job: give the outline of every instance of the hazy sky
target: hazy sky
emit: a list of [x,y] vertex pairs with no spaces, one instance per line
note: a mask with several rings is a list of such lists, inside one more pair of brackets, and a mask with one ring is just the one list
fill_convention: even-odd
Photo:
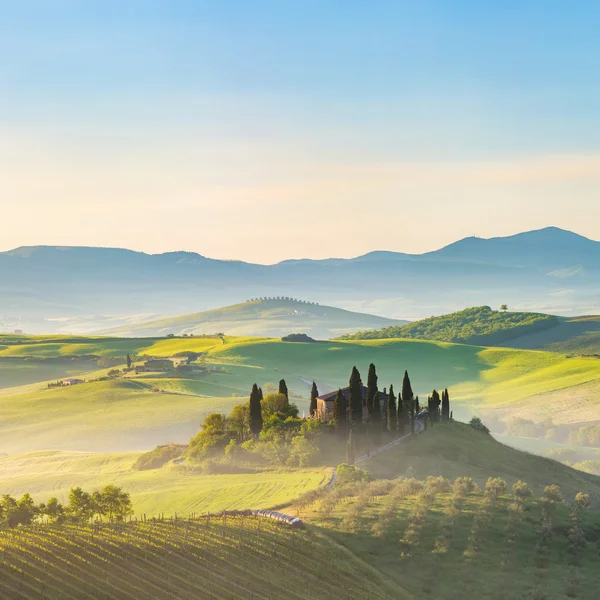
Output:
[[362,1],[150,0],[0,0],[0,249],[39,244],[122,246],[151,252],[184,249],[215,257],[271,262],[290,257],[354,256],[377,248],[419,253],[469,235],[491,237],[554,224],[600,240],[600,2],[554,0],[489,2],[462,0]]

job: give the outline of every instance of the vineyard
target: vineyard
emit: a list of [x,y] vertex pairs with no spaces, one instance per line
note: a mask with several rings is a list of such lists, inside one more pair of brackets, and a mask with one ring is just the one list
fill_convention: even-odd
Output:
[[110,525],[40,525],[0,532],[0,599],[100,599],[104,600],[177,599],[235,600],[288,598],[292,600],[311,599],[369,600],[403,598],[401,590],[387,581],[377,570],[368,568],[347,550],[319,533],[287,529],[267,519],[213,516],[192,520],[171,520]]

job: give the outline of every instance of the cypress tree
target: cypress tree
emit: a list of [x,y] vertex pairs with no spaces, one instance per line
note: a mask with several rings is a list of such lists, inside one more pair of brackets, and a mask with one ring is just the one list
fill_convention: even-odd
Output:
[[380,394],[377,390],[373,399],[372,404],[371,420],[372,432],[373,441],[377,444],[381,443],[380,442],[382,427],[382,423],[381,400]]
[[347,428],[348,416],[348,409],[345,397],[341,389],[339,389],[336,396],[334,403],[334,415],[333,415],[338,433],[344,434]]
[[362,393],[362,384],[360,374],[356,367],[354,365],[349,382],[348,401],[348,405],[349,419],[353,425],[356,424],[360,425],[362,422],[363,404]]
[[315,382],[313,380],[312,387],[310,397],[310,414],[312,418],[316,417],[317,413],[317,398],[319,394],[317,387]]
[[409,376],[407,371],[405,371],[402,387],[402,399],[404,406],[405,415],[410,426],[410,432],[414,434],[414,416],[415,412],[414,397]]
[[405,416],[405,408],[403,404],[402,398],[399,392],[397,399],[397,425],[400,436],[404,436]]
[[256,383],[252,386],[249,403],[250,429],[253,435],[259,435],[262,429],[263,424],[261,404],[261,393]]
[[415,398],[415,413],[418,414],[420,413],[420,409],[419,398],[417,395]]
[[376,367],[372,362],[369,367],[367,383],[366,402],[367,409],[370,416],[373,411],[374,403],[375,396],[378,390],[377,387],[377,382]]
[[442,416],[442,420],[450,420],[450,411],[449,396],[448,391],[446,388],[442,394],[441,409]]
[[129,353],[127,353],[126,360],[127,368],[131,368],[132,362],[132,360]]
[[394,395],[393,385],[390,385],[387,406],[387,428],[390,433],[394,434],[397,429],[397,418],[396,399]]
[[284,395],[289,402],[288,388],[284,379],[279,380],[279,393]]
[[352,430],[350,430],[347,443],[347,464],[351,464],[350,465],[354,464],[354,451],[352,434]]
[[440,419],[440,406],[441,402],[439,393],[434,389],[431,396],[431,406],[429,410],[430,412],[432,422],[438,422]]

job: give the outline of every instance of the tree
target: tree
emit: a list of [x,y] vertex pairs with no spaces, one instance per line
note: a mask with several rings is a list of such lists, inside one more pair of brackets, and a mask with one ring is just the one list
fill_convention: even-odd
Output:
[[336,425],[337,432],[341,434],[345,432],[347,428],[348,418],[348,408],[345,396],[341,389],[339,389],[336,396],[334,403],[334,418]]
[[77,520],[84,522],[89,521],[95,512],[91,496],[88,492],[84,492],[81,487],[71,488],[69,495],[69,503],[67,509],[70,514]]
[[256,383],[254,383],[252,389],[250,396],[249,405],[250,429],[252,434],[256,436],[260,434],[263,425],[261,401],[262,394]]
[[315,382],[313,380],[312,387],[310,397],[310,414],[314,419],[317,415],[317,400],[319,393]]
[[376,444],[379,444],[382,427],[381,399],[379,391],[377,391],[373,399],[372,406],[371,418],[372,430],[372,435],[374,440]]
[[241,404],[233,407],[229,417],[229,421],[233,432],[234,432],[239,443],[243,443],[247,438],[250,432],[249,409],[249,404]]
[[284,379],[279,380],[279,388],[278,390],[279,394],[282,394],[289,400],[288,388]]
[[417,395],[415,398],[415,413],[418,414],[420,413],[420,409],[419,398]]
[[387,408],[387,428],[390,433],[394,434],[397,429],[397,416],[396,399],[394,394],[393,385],[390,385],[388,397]]
[[282,393],[269,393],[261,400],[261,404],[263,419],[266,419],[272,415],[276,415],[283,419],[290,417],[296,418],[298,415],[298,409],[295,404],[290,403],[287,397]]
[[126,360],[127,368],[131,368],[132,362],[132,360],[129,353],[127,353]]
[[362,396],[362,383],[359,371],[357,369],[354,365],[349,382],[348,401],[348,405],[349,417],[352,424],[361,424],[362,422],[363,401]]
[[374,402],[375,396],[378,390],[377,387],[377,382],[378,378],[376,372],[376,368],[372,362],[369,366],[367,383],[366,402],[367,409],[370,416],[374,406]]
[[429,410],[430,414],[430,418],[432,422],[438,422],[440,419],[440,408],[441,402],[439,393],[434,389],[430,398],[430,405]]
[[450,420],[450,413],[449,394],[447,389],[445,389],[442,394],[441,408],[441,412],[442,420],[446,421]]
[[352,430],[350,430],[347,443],[347,464],[352,465],[354,464],[354,447],[353,443]]
[[500,306],[500,310],[506,312],[508,310],[508,306],[507,304],[503,304]]
[[94,493],[94,499],[97,505],[97,510],[99,514],[107,517],[110,522],[121,521],[133,513],[132,503],[129,494],[123,491],[120,487],[113,485],[108,485],[103,488],[102,493]]
[[57,497],[53,497],[48,500],[45,507],[44,514],[48,517],[49,521],[53,522],[61,519],[64,511],[62,504],[58,502]]
[[405,371],[402,387],[402,399],[404,406],[405,415],[407,416],[410,427],[410,432],[414,434],[414,417],[415,413],[414,396],[409,376],[407,371]]
[[397,399],[397,424],[399,433],[401,436],[404,435],[405,418],[405,409],[402,398],[401,394],[399,392]]

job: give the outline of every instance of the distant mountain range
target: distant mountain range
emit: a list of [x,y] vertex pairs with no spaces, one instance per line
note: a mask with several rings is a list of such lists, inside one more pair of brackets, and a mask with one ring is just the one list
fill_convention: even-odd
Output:
[[559,228],[547,228],[507,237],[487,239],[469,237],[435,251],[417,255],[377,251],[353,259],[289,260],[273,265],[260,265],[237,261],[214,260],[191,252],[175,252],[153,255],[121,249],[107,248],[38,246],[20,248],[0,254],[0,326],[5,330],[17,328],[32,332],[79,332],[104,329],[163,316],[191,313],[242,302],[252,297],[273,296],[298,297],[337,307],[399,319],[416,319],[476,305],[498,306],[508,302],[509,307],[570,315],[600,312],[600,243]]

